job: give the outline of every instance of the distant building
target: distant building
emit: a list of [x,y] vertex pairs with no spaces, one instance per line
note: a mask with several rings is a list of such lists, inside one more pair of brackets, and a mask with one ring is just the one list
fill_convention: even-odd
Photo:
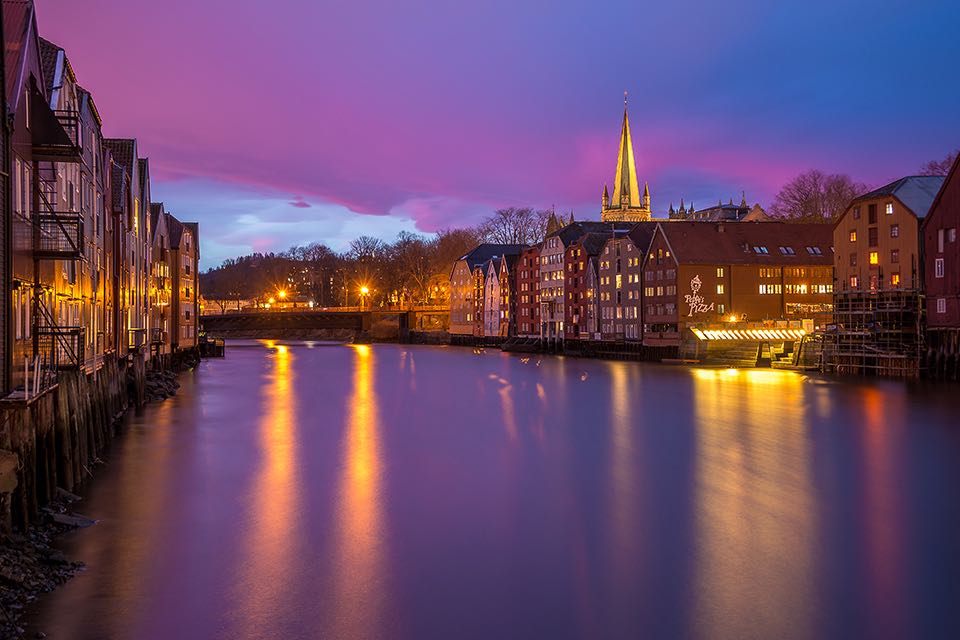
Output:
[[170,254],[172,279],[171,286],[172,293],[171,315],[171,348],[174,353],[191,349],[197,346],[200,313],[198,268],[199,258],[199,225],[195,222],[182,222],[167,212],[167,225],[170,236]]
[[570,244],[565,251],[565,308],[566,318],[564,326],[565,338],[569,340],[593,339],[592,327],[595,333],[597,305],[599,292],[596,288],[598,280],[591,276],[591,269],[595,270],[594,265],[612,231],[586,233]]
[[739,205],[733,203],[732,197],[726,205],[720,200],[717,205],[696,211],[692,202],[689,207],[685,207],[682,198],[679,210],[675,210],[672,203],[668,211],[669,220],[719,222],[764,222],[773,220],[758,204],[751,206],[746,203],[745,193]]
[[934,336],[938,345],[948,343],[952,354],[960,352],[958,340],[960,329],[960,242],[957,237],[960,226],[960,157],[958,157],[935,198],[921,226],[924,255],[924,276],[927,309],[926,313],[927,325],[933,333],[944,332],[944,336]]
[[150,319],[150,335],[148,336],[151,353],[157,356],[166,356],[172,353],[171,316],[173,288],[172,284],[170,255],[171,247],[167,212],[165,211],[163,203],[150,203],[150,217],[152,237],[150,279],[149,287]]
[[600,339],[607,341],[640,340],[642,336],[644,311],[642,299],[643,285],[643,264],[645,255],[658,223],[654,222],[644,222],[638,224],[627,233],[619,233],[608,240],[598,258],[599,292],[599,325]]
[[540,333],[540,299],[539,295],[540,279],[540,254],[543,244],[537,244],[522,251],[519,255],[518,262],[514,272],[516,276],[516,311],[517,335],[524,337],[538,337]]
[[838,291],[877,291],[889,289],[919,290],[923,285],[920,270],[920,222],[926,215],[944,180],[938,176],[909,176],[893,182],[854,199],[834,226],[835,265]]
[[483,320],[483,326],[479,336],[499,336],[501,321],[500,309],[501,297],[499,258],[491,258],[482,268],[484,272],[484,301],[482,314]]
[[472,337],[482,335],[484,299],[485,266],[491,259],[508,255],[519,255],[527,246],[485,243],[476,247],[456,261],[450,275],[450,330],[451,336],[462,338],[468,336]]
[[637,175],[632,140],[625,97],[620,140],[612,198],[605,183],[603,187],[601,201],[601,222],[636,222],[648,220],[651,216],[650,195],[649,188],[646,183],[641,194]]

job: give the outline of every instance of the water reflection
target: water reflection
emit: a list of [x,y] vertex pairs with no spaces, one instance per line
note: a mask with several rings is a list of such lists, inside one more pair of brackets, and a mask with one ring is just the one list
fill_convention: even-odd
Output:
[[614,557],[613,574],[619,574],[628,569],[627,565],[618,559],[634,557],[638,541],[636,529],[637,515],[640,506],[637,502],[636,479],[636,461],[634,457],[634,439],[631,408],[632,404],[629,391],[629,369],[622,363],[615,363],[610,366],[611,437],[609,442],[610,458],[610,492],[611,542],[610,547]]
[[702,637],[814,637],[809,613],[814,604],[813,550],[815,543],[816,519],[807,440],[803,378],[792,373],[754,370],[695,370],[693,398],[695,421],[696,508],[697,633]]
[[347,409],[348,419],[343,440],[342,471],[338,487],[331,609],[326,615],[331,628],[325,637],[336,638],[378,637],[381,628],[385,601],[386,575],[383,514],[381,500],[383,470],[380,449],[380,421],[377,396],[374,384],[376,356],[368,345],[353,345],[354,355],[353,394],[349,397]]
[[271,341],[263,341],[266,348],[272,352],[272,367],[262,388],[263,411],[258,426],[259,447],[262,460],[252,485],[251,521],[243,575],[238,582],[237,597],[243,602],[239,608],[244,618],[235,632],[238,637],[262,638],[265,630],[274,624],[274,618],[289,605],[287,599],[290,573],[297,564],[296,539],[291,533],[298,530],[300,492],[297,483],[297,439],[296,398],[293,392],[294,372],[292,351],[288,346]]

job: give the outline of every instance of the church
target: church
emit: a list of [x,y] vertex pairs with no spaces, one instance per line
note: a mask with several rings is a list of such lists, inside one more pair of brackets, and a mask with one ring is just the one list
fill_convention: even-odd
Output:
[[613,193],[611,198],[606,183],[603,188],[602,195],[601,220],[605,222],[639,222],[649,220],[651,216],[650,195],[646,182],[641,196],[637,176],[625,94],[623,119]]

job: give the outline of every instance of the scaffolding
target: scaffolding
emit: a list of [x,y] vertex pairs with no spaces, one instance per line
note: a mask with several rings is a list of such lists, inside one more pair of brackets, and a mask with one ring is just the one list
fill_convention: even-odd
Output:
[[823,346],[822,359],[824,371],[829,373],[914,378],[919,376],[923,365],[924,341],[923,323],[924,317],[924,300],[920,290],[837,291],[834,296],[834,323],[823,332]]

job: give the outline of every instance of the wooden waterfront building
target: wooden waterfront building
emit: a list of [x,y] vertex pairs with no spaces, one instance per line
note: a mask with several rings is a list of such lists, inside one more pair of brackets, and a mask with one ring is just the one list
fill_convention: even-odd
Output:
[[855,198],[834,227],[835,264],[834,325],[824,338],[824,368],[831,372],[915,377],[919,375],[924,351],[923,257],[920,239],[920,224],[927,214],[943,182],[941,176],[907,176]]
[[566,340],[593,340],[599,307],[598,279],[590,275],[596,272],[595,263],[612,231],[586,233],[570,244],[565,251],[564,261],[565,283],[564,291],[565,299],[565,314],[564,331]]
[[643,263],[644,346],[678,348],[685,342],[684,353],[702,354],[711,346],[722,346],[726,343],[776,344],[776,348],[791,351],[796,341],[829,321],[832,310],[832,226],[824,224],[674,222],[658,224]]
[[483,243],[462,256],[455,262],[450,275],[450,332],[453,342],[472,342],[474,338],[482,336],[483,332],[484,285],[486,275],[485,266],[491,259],[508,255],[515,256],[528,247],[521,245]]
[[958,156],[934,200],[921,226],[925,288],[926,294],[927,354],[928,371],[932,376],[956,378],[960,376],[960,241],[957,236],[960,225],[960,156]]
[[644,259],[658,222],[639,222],[627,233],[617,233],[608,240],[598,258],[599,296],[599,339],[608,342],[641,341],[643,325],[642,281]]
[[168,212],[166,222],[170,237],[170,261],[172,278],[171,285],[171,349],[173,353],[188,351],[197,347],[200,314],[198,265],[199,261],[199,225],[195,222],[182,222]]
[[524,249],[519,255],[517,265],[514,271],[516,282],[516,313],[517,336],[527,338],[539,337],[540,329],[540,299],[539,295],[540,277],[540,254],[542,247],[542,243]]

